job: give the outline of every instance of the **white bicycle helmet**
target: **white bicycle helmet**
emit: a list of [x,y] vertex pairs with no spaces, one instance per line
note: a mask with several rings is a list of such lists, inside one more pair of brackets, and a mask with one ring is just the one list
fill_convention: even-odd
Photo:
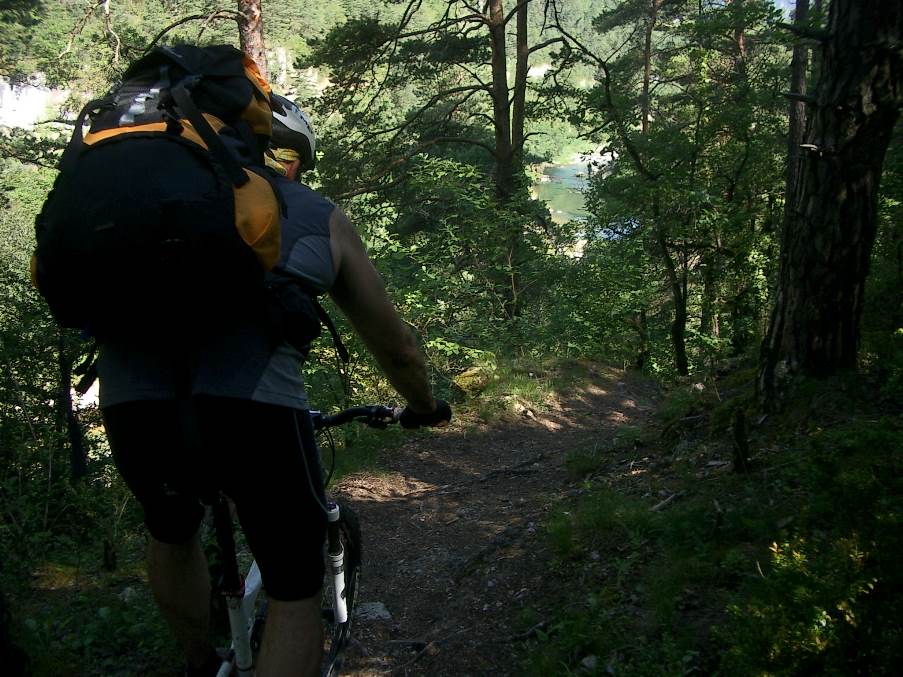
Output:
[[274,148],[287,148],[295,151],[299,154],[301,161],[300,170],[308,170],[313,168],[315,164],[316,139],[310,118],[292,101],[282,96],[272,93],[271,98],[273,117],[271,144]]

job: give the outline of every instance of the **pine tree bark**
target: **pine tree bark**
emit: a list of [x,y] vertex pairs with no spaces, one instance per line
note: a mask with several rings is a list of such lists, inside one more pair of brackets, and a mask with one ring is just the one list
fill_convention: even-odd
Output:
[[495,158],[496,186],[499,197],[504,201],[513,194],[513,153],[507,72],[506,23],[502,0],[489,0],[489,28],[491,48],[492,95],[493,103],[493,119],[495,131]]
[[651,0],[650,11],[644,33],[643,75],[641,101],[641,130],[643,135],[647,135],[649,131],[651,110],[651,97],[650,93],[652,62],[652,40],[658,17],[658,12],[661,0]]
[[239,23],[239,30],[240,48],[254,60],[261,74],[265,80],[269,80],[264,37],[261,4],[261,0],[238,0],[238,10],[242,17]]
[[512,120],[511,124],[513,153],[515,164],[518,169],[523,163],[523,154],[526,92],[529,66],[528,23],[528,3],[521,3],[516,10],[516,56],[514,90],[512,94]]
[[820,78],[807,124],[803,155],[795,169],[783,231],[778,296],[763,347],[759,378],[760,391],[767,405],[774,405],[780,372],[824,377],[856,366],[865,285],[876,228],[877,198],[884,156],[903,102],[903,60],[899,48],[903,34],[903,5],[897,0],[834,0],[829,13],[828,36],[823,43]]

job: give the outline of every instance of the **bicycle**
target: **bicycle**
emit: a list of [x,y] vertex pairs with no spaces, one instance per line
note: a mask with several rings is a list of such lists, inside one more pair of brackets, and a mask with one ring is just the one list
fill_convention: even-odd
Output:
[[[225,600],[229,618],[231,645],[216,677],[249,677],[253,675],[256,655],[259,649],[266,619],[267,605],[265,597],[261,599],[262,580],[256,561],[252,562],[245,577],[239,574],[231,511],[227,497],[221,493],[212,502],[213,519],[217,542],[222,558],[222,571],[215,589]],[[361,564],[361,538],[358,518],[349,506],[326,497],[327,526],[326,571],[321,612],[325,628],[324,659],[322,673],[325,677],[335,677],[341,667],[342,654],[350,639]],[[346,409],[334,415],[326,415],[318,411],[310,412],[315,431],[327,432],[332,428],[353,421],[359,421],[373,428],[383,429],[398,420],[395,409],[378,404]],[[334,469],[334,464],[323,483],[327,487]],[[330,435],[329,442],[335,460],[335,448]],[[314,483],[308,468],[308,479]]]

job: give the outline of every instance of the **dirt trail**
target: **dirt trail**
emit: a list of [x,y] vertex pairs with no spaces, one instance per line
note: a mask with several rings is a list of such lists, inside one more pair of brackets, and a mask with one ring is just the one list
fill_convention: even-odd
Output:
[[606,444],[620,425],[639,425],[651,411],[652,388],[620,371],[593,367],[582,387],[561,397],[544,413],[524,411],[519,421],[474,429],[472,425],[459,425],[413,440],[384,457],[388,474],[346,477],[335,490],[359,512],[364,534],[365,560],[359,601],[365,605],[381,603],[391,617],[358,618],[343,673],[360,677],[380,675],[504,675],[518,672],[513,656],[523,629],[524,610],[552,619],[557,609],[545,600],[553,589],[537,544],[539,524],[553,504],[580,491],[568,478],[563,465],[568,452]]

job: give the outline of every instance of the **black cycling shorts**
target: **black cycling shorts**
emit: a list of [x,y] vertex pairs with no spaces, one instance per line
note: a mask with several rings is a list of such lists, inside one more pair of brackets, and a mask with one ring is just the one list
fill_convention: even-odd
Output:
[[205,512],[201,501],[220,489],[234,501],[243,532],[259,566],[267,594],[276,600],[293,601],[317,595],[324,576],[323,550],[326,518],[320,503],[324,501],[320,466],[310,417],[307,412],[245,400],[207,396],[198,396],[182,401],[146,401],[117,404],[106,408],[102,415],[116,466],[143,508],[149,533],[161,543],[184,544],[195,536]]

